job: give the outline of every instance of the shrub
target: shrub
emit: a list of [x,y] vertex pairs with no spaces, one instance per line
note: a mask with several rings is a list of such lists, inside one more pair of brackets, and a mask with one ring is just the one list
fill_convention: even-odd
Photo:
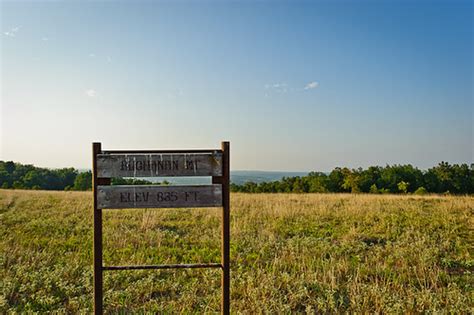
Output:
[[428,193],[426,189],[422,186],[418,188],[414,193],[416,195],[426,195]]
[[405,182],[406,181],[402,181],[397,184],[398,191],[399,190],[401,192],[406,194],[408,190],[409,183]]
[[375,193],[375,194],[379,193],[379,191],[376,185],[377,184],[372,184],[370,187],[370,188],[369,192],[371,193]]

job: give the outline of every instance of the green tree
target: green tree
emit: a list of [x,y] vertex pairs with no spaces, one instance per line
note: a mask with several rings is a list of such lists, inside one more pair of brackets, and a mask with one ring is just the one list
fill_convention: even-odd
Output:
[[307,182],[308,192],[315,193],[323,193],[328,191],[328,176],[325,174],[321,172],[310,172],[307,177],[302,178]]
[[3,162],[5,163],[4,168],[7,173],[11,174],[15,171],[16,167],[15,163],[13,161],[9,161],[7,162]]
[[344,182],[342,186],[344,189],[349,190],[353,193],[357,193],[361,192],[360,183],[361,185],[361,177],[362,169],[357,169],[359,170],[354,170],[346,172],[344,179]]
[[81,190],[79,191],[90,190],[92,187],[92,174],[91,170],[86,172],[82,172],[78,174],[77,175],[74,181],[74,183],[72,187],[73,190]]
[[3,188],[9,188],[11,185],[11,177],[9,173],[5,170],[1,168],[2,165],[0,164],[0,186]]
[[404,181],[402,181],[397,184],[397,186],[399,191],[406,194],[408,190],[409,185],[410,184]]
[[363,192],[372,192],[373,194],[372,187],[374,185],[376,185],[376,187],[380,185],[381,186],[380,180],[381,176],[381,172],[382,168],[378,166],[372,166],[365,170],[361,171],[359,175],[360,178],[359,181],[360,190]]
[[371,193],[375,193],[375,194],[379,193],[379,189],[378,189],[376,184],[375,183],[371,185],[370,188],[369,192]]
[[340,192],[349,191],[343,188],[344,180],[345,177],[348,170],[349,169],[345,168],[336,167],[335,169],[331,171],[328,177],[327,187],[329,192]]

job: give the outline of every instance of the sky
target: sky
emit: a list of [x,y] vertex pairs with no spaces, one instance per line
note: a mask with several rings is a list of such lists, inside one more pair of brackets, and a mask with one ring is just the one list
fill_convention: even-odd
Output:
[[0,160],[10,160],[45,167],[91,168],[91,142],[98,141],[106,149],[220,148],[220,141],[231,141],[231,170],[328,171],[338,166],[365,167],[370,165],[411,164],[426,170],[444,160],[453,163],[473,163],[474,148],[473,37],[473,1],[134,1],[44,1],[18,2],[0,1],[1,100],[0,115]]

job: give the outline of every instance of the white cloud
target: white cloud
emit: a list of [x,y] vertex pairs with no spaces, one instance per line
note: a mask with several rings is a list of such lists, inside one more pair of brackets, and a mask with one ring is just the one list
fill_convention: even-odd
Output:
[[273,83],[269,84],[269,83],[265,84],[264,87],[268,92],[264,92],[267,97],[270,93],[293,93],[298,91],[314,89],[318,87],[319,87],[319,83],[315,81],[313,81],[308,83],[302,88],[296,88],[291,86],[286,83]]
[[5,35],[9,37],[15,37],[17,32],[19,31],[20,27],[14,27],[9,30],[4,32],[4,36]]
[[107,62],[110,63],[112,62],[112,59],[109,55],[107,58]]
[[304,88],[304,90],[314,89],[318,87],[319,85],[319,83],[315,81],[308,83]]
[[98,94],[97,93],[94,89],[89,89],[85,91],[85,94],[89,97],[94,97]]
[[47,41],[50,39],[47,37],[42,37],[41,41],[42,40],[43,41]]
[[275,91],[275,92],[286,93],[288,85],[285,83],[274,83],[272,84],[266,84],[264,85],[265,89]]
[[89,56],[89,57],[94,58],[96,55],[94,53],[90,53]]

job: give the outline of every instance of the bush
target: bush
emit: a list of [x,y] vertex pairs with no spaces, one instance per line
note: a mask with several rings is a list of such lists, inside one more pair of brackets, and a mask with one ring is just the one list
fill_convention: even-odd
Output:
[[398,191],[399,190],[401,192],[406,194],[408,190],[409,183],[405,182],[406,181],[402,181],[397,184]]
[[379,189],[377,188],[376,184],[372,184],[370,187],[370,188],[369,192],[371,193],[375,193],[375,194],[379,193]]
[[414,193],[416,195],[425,195],[429,192],[422,186],[418,188]]

